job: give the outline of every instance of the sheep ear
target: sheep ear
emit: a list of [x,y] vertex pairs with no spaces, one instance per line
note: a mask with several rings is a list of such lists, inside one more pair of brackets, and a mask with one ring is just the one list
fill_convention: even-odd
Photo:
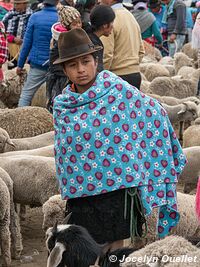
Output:
[[55,246],[51,252],[48,258],[47,263],[47,267],[57,267],[62,260],[62,256],[64,251],[66,251],[66,249],[64,245],[62,243],[58,242],[57,242]]
[[52,229],[52,233],[56,233],[57,232],[57,228],[58,222],[56,221]]
[[10,145],[15,148],[16,147],[14,143],[12,142],[10,138],[9,137],[6,141],[7,144]]
[[187,104],[186,103],[182,103],[183,105],[183,107],[181,109],[177,114],[179,115],[185,113],[187,109]]
[[64,219],[63,224],[68,224],[69,219],[70,220],[72,213],[72,212],[68,214]]

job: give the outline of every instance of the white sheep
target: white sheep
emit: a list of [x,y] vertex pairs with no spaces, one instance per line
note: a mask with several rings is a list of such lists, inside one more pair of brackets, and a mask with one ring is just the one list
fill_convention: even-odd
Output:
[[197,106],[194,102],[188,101],[177,105],[171,106],[164,103],[162,103],[162,105],[165,109],[167,112],[171,123],[175,123],[179,122],[179,139],[182,140],[183,140],[184,123],[194,121],[198,116],[198,110]]
[[169,72],[165,67],[165,66],[158,63],[142,63],[144,64],[140,64],[140,71],[144,74],[148,81],[151,81],[157,77],[165,76],[168,77],[170,76]]
[[7,157],[20,155],[19,156],[25,155],[23,156],[28,155],[35,156],[52,157],[54,157],[54,145],[48,145],[50,146],[46,146],[39,148],[28,150],[11,151],[10,152],[2,153],[1,152],[0,157]]
[[145,57],[143,59],[147,56],[152,59],[150,60],[152,61],[159,61],[162,57],[161,52],[157,48],[152,46],[152,45],[147,42],[143,40],[144,47],[145,53]]
[[23,248],[22,244],[21,231],[17,214],[16,215],[13,199],[13,182],[12,180],[6,171],[1,168],[0,169],[0,178],[6,185],[8,189],[10,198],[9,209],[10,207],[10,224],[11,242],[11,254],[12,258],[17,259]]
[[174,59],[173,58],[169,56],[164,56],[166,57],[163,57],[160,59],[159,64],[166,65],[173,65],[174,63]]
[[145,94],[149,92],[149,90],[150,82],[145,80],[142,80],[141,82],[140,89],[141,91],[145,93]]
[[198,57],[198,51],[197,49],[193,49],[191,45],[191,43],[187,43],[182,47],[181,52],[182,52],[188,56],[189,57],[193,59],[195,63],[197,61]]
[[164,65],[164,66],[169,72],[170,77],[175,75],[175,67],[172,65]]
[[184,148],[189,147],[196,146],[200,146],[200,127],[199,120],[198,117],[195,121],[195,124],[189,127],[184,131],[183,136],[183,146]]
[[185,154],[188,161],[188,162],[179,177],[179,181],[184,184],[184,191],[185,193],[189,193],[194,189],[196,188],[199,176],[200,176],[200,146],[191,146],[193,147],[188,147],[183,149],[184,153]]
[[7,131],[11,138],[19,138],[36,136],[37,135],[54,130],[53,125],[53,120],[52,115],[47,109],[39,107],[34,107],[28,106],[30,107],[19,107],[15,109],[0,109],[0,127],[1,127]]
[[[11,151],[28,150],[39,148],[51,145],[54,143],[54,131],[49,132],[41,134],[36,136],[24,138],[10,139],[10,137],[6,130],[0,128],[0,153]],[[33,154],[37,154],[37,152],[33,152]],[[44,153],[47,152],[47,153],[49,152],[45,150]]]
[[194,96],[183,98],[179,99],[171,96],[161,96],[154,94],[150,94],[148,93],[146,94],[156,99],[161,103],[165,103],[165,104],[173,106],[176,105],[189,101],[191,101],[195,103],[197,105],[199,105],[200,103],[200,99]]
[[184,238],[179,236],[169,236],[167,237],[148,245],[143,248],[132,253],[127,257],[121,265],[123,267],[163,267],[163,266],[168,267],[184,267],[188,266],[195,267],[199,267],[200,257],[200,249],[194,246]]
[[46,108],[47,97],[46,96],[46,83],[45,83],[43,84],[42,84],[35,94],[32,100],[31,105],[32,106],[37,106]]
[[[56,178],[55,159],[50,157],[31,156],[27,155],[23,156],[15,156],[2,158],[0,156],[0,167],[4,169],[10,176],[13,181],[14,193],[14,202],[24,205],[36,206],[40,206],[44,203],[52,196],[58,193],[58,182]],[[26,191],[24,188],[25,185]]]
[[197,70],[192,67],[186,66],[182,66],[179,70],[177,74],[178,75],[182,77],[180,78],[186,79],[190,79],[192,74]]
[[62,224],[65,216],[66,201],[61,199],[61,195],[59,194],[60,195],[55,195],[51,197],[44,203],[42,208],[43,214],[43,223],[42,227],[44,231],[51,227],[57,222],[59,223],[57,224]]
[[11,265],[11,247],[10,232],[9,228],[10,224],[10,195],[7,187],[4,181],[0,178],[0,225],[0,246],[3,258],[3,263],[6,267],[10,267]]
[[191,121],[195,120],[198,116],[198,110],[197,106],[194,102],[190,101],[188,101],[180,104],[176,105],[173,106],[162,103],[162,105],[165,109],[166,110],[168,115],[171,122],[172,123],[178,122],[181,121]]
[[175,77],[158,77],[154,79],[151,83],[149,87],[149,91],[154,94],[156,94],[162,96],[172,96],[178,98],[185,98],[191,96],[195,96],[197,92],[197,85],[198,81],[195,79],[181,79],[174,76]]
[[179,70],[182,66],[193,66],[193,60],[187,56],[187,55],[182,52],[177,52],[179,53],[175,53],[174,57],[174,61],[175,73],[177,74]]
[[8,108],[12,108],[17,107],[17,106],[23,85],[25,80],[27,76],[27,72],[25,71],[24,70],[21,76],[16,75],[16,68],[11,70],[6,70],[4,74],[5,78],[5,82],[0,85],[0,99]]

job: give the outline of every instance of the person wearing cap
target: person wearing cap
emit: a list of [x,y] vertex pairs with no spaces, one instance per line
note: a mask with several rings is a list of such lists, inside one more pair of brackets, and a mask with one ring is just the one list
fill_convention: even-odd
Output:
[[162,2],[166,5],[166,9],[163,15],[163,19],[162,21],[163,23],[167,23],[168,34],[168,38],[169,56],[173,57],[175,53],[180,51],[185,41],[186,36],[187,32],[186,23],[186,7],[185,3],[181,0],[162,0]]
[[79,12],[80,12],[83,25],[84,30],[85,29],[87,28],[89,23],[90,23],[90,13],[92,9],[93,9],[96,4],[96,0],[79,0],[77,1],[76,2],[75,7],[76,7]]
[[[113,23],[115,18],[115,14],[112,8],[108,6],[104,5],[97,5],[97,6],[93,8],[90,15],[91,29],[87,31],[88,34],[92,42],[96,45],[102,46],[103,48],[103,44],[100,39],[101,36],[105,36],[107,37],[111,34],[113,27]],[[100,72],[104,69],[103,62],[103,49],[97,52],[98,61],[98,65],[97,69],[99,73]]]
[[163,40],[155,17],[152,13],[147,10],[147,1],[145,0],[133,0],[133,3],[134,7],[132,12],[131,12],[137,21],[140,27],[142,36],[142,39],[148,41],[154,36],[159,46],[160,45],[161,46]]
[[165,5],[161,3],[161,0],[149,0],[147,5],[149,9],[152,13],[155,16],[158,27],[160,30],[161,35],[162,33],[163,42],[163,46],[160,50],[163,56],[168,56],[168,52],[167,37],[168,37],[167,32],[167,23],[163,23],[162,21],[163,15],[165,11],[166,7]]
[[113,26],[113,30],[108,38],[103,36],[102,35],[101,40],[104,46],[104,68],[113,72],[121,77],[139,89],[141,82],[141,77],[139,64],[141,61],[145,53],[139,25],[132,14],[124,7],[123,8],[122,0],[101,0],[101,4],[108,5],[112,7],[116,15]]
[[81,16],[78,10],[71,6],[67,6],[59,5],[57,8],[58,11],[59,21],[54,24],[51,29],[52,33],[52,37],[50,54],[49,61],[49,70],[47,76],[46,86],[47,90],[47,106],[48,110],[52,113],[53,99],[59,94],[60,94],[66,85],[68,80],[63,71],[62,67],[58,65],[53,65],[53,63],[58,56],[58,50],[57,43],[59,36],[61,32],[69,31],[71,29],[76,28],[80,28],[82,27]]
[[29,18],[33,12],[28,6],[28,0],[14,0],[14,8],[6,13],[2,20],[5,26],[5,30],[7,35],[8,44],[9,46],[10,58],[8,59],[12,60],[13,66],[11,66],[11,68],[16,66],[17,65],[17,61],[18,55],[24,36]]
[[30,69],[28,74],[27,79],[22,89],[19,101],[18,106],[29,106],[35,93],[46,80],[46,76],[48,71],[49,63],[50,42],[51,38],[51,28],[54,23],[58,21],[58,16],[56,6],[58,4],[58,0],[43,0],[44,7],[42,10],[35,13],[30,17],[24,39],[23,44],[19,57],[16,71],[17,75],[21,75],[23,70],[24,65],[27,59],[30,65]]
[[169,233],[170,229],[178,223],[179,215],[176,209],[176,190],[177,176],[181,173],[186,161],[179,143],[165,111],[157,101],[141,92],[113,73],[107,70],[97,73],[97,60],[95,53],[103,48],[93,44],[84,30],[79,28],[60,33],[58,41],[59,58],[53,63],[62,65],[65,75],[69,78],[70,82],[62,92],[54,99],[53,112],[55,134],[54,143],[55,152],[56,174],[59,181],[60,191],[63,199],[67,201],[66,214],[71,214],[68,223],[80,225],[86,228],[95,240],[101,244],[107,243],[111,251],[123,246],[123,239],[143,235],[143,225],[145,221],[144,212],[148,215],[152,212],[153,207],[159,207],[158,236],[163,237]]

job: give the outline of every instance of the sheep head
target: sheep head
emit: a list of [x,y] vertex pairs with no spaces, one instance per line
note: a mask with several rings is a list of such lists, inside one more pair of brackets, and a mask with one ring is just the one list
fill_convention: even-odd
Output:
[[177,113],[180,121],[191,121],[195,120],[198,116],[198,110],[197,106],[194,102],[190,101],[186,101],[188,102],[184,102],[181,104],[181,108],[179,112]]
[[8,133],[7,132],[7,131],[2,128],[0,128],[0,153],[3,153],[6,145],[7,144],[12,146],[15,147],[15,145],[11,140]]
[[[124,248],[120,249],[110,252],[108,243],[101,245],[95,241],[84,227],[77,225],[69,225],[71,224],[63,225],[59,225],[55,224],[54,227],[48,229],[46,233],[47,235],[47,239],[46,243],[49,254],[47,263],[47,267],[67,266],[74,267],[97,267],[101,267],[105,266],[110,267],[117,267],[121,266],[120,263],[124,256],[126,257],[134,251],[136,251],[132,248]],[[113,263],[109,260],[111,255],[115,255],[117,259],[117,262]]]

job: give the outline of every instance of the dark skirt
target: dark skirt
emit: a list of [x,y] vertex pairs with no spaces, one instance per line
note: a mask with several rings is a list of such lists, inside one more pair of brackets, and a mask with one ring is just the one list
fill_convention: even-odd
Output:
[[[130,195],[127,195],[127,213],[126,218],[124,218],[125,198],[125,189],[122,189],[111,192],[93,196],[80,198],[69,199],[67,202],[66,211],[66,215],[72,212],[70,219],[68,223],[73,224],[80,225],[86,228],[91,235],[97,243],[102,244],[108,242],[113,242],[119,240],[125,239],[130,237],[130,217],[131,199]],[[135,216],[134,215],[137,231],[140,237],[142,234],[142,226],[144,223],[144,218],[138,210],[138,206],[134,203],[133,208]]]

